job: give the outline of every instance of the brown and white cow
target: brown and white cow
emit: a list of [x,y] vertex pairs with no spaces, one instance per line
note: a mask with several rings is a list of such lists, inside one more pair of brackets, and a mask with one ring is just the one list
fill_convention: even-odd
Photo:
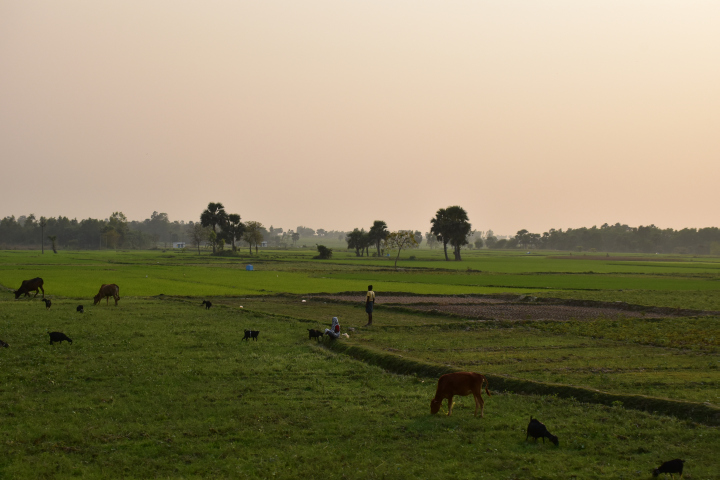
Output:
[[100,302],[102,298],[106,298],[106,304],[110,305],[109,304],[109,297],[113,297],[115,301],[115,305],[117,305],[120,298],[119,295],[119,289],[118,285],[114,284],[103,284],[100,288],[99,292],[94,298],[94,305],[96,305]]
[[29,291],[35,290],[35,295],[33,298],[37,296],[42,289],[44,299],[44,290],[43,286],[44,282],[42,278],[38,277],[30,280],[23,280],[21,286],[18,290],[14,291],[15,299],[17,299],[22,295],[29,296]]
[[448,399],[448,416],[452,414],[453,398],[454,395],[463,396],[473,394],[475,401],[475,417],[479,407],[481,410],[481,417],[484,417],[484,402],[481,396],[484,382],[486,394],[491,395],[488,389],[489,383],[484,375],[473,372],[457,372],[443,375],[439,378],[435,396],[431,402],[431,414],[436,414],[442,405],[443,399]]

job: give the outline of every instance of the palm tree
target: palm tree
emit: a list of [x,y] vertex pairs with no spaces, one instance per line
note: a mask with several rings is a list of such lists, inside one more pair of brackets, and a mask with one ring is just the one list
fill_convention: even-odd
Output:
[[436,216],[431,221],[431,225],[430,233],[436,236],[438,241],[442,242],[446,261],[450,261],[447,254],[447,244],[449,240],[449,220],[447,217],[446,209],[441,208],[436,212]]
[[450,261],[447,254],[447,244],[450,243],[453,247],[454,259],[459,262],[461,259],[460,251],[462,246],[468,244],[467,237],[471,230],[471,225],[468,218],[467,212],[460,206],[452,206],[445,209],[439,209],[436,214],[436,217],[431,220],[431,232],[437,236],[443,243],[446,261]]
[[48,235],[48,237],[47,237],[52,243],[52,248],[54,253],[57,254],[56,245],[57,236],[55,235]]
[[235,244],[235,240],[242,238],[243,234],[245,230],[245,225],[241,221],[241,216],[238,214],[227,214],[227,223],[223,226],[223,230],[229,238],[231,242],[232,248],[232,252],[236,250]]
[[381,254],[380,247],[382,241],[386,238],[388,234],[387,225],[385,221],[376,220],[373,224],[368,233],[370,241],[375,244],[377,250],[378,258]]
[[[203,227],[211,227],[213,232],[217,235],[216,226],[218,225],[222,226],[226,224],[227,220],[227,214],[222,203],[214,203],[212,202],[208,204],[207,209],[202,212],[200,220]],[[213,254],[216,253],[216,246],[214,241],[213,244]]]
[[449,238],[450,236],[449,242],[453,247],[454,256],[456,261],[462,261],[460,252],[461,247],[469,243],[467,238],[471,231],[472,227],[469,221],[466,211],[461,206],[454,206],[446,208],[446,213],[450,221]]
[[43,255],[44,253],[44,229],[47,224],[47,220],[44,216],[40,216],[39,224],[41,228],[41,251]]

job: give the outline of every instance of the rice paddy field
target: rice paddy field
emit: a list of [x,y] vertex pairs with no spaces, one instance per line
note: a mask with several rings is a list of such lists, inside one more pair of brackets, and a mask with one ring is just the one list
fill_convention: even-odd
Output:
[[[444,262],[441,251],[415,250],[394,269],[390,260],[337,251],[331,261],[314,260],[310,249],[221,257],[173,251],[0,252],[0,338],[10,346],[0,349],[0,478],[465,478],[540,479],[651,478],[652,469],[673,458],[686,459],[683,479],[720,479],[720,352],[720,258],[714,257],[625,255],[621,257],[467,251],[462,262]],[[485,397],[485,418],[475,418],[473,397],[456,397],[452,416],[430,414],[429,407],[440,372],[473,370],[488,375],[492,397]],[[50,310],[37,298],[13,299],[21,280],[42,276]],[[529,416],[539,418],[560,440],[560,446],[524,439]],[[307,328],[325,329],[335,315],[349,337],[337,341],[308,339]],[[102,282],[120,285],[120,305],[91,304]],[[362,301],[369,283],[378,294],[373,326],[368,328]],[[49,345],[48,331],[64,331],[74,342]],[[245,328],[261,331],[257,341],[242,341]],[[200,301],[211,300],[214,306],[206,311]]]

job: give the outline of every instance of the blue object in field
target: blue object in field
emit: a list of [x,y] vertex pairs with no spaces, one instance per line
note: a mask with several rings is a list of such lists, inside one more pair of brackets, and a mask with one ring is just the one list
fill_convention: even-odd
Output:
[[254,271],[254,269],[253,265],[247,265],[246,268],[247,271]]

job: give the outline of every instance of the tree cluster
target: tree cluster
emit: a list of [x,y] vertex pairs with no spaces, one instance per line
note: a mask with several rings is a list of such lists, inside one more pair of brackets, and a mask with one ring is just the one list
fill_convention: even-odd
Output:
[[381,244],[386,238],[389,233],[386,222],[380,220],[376,220],[366,233],[364,228],[360,229],[356,228],[351,232],[346,234],[345,239],[347,243],[348,249],[355,249],[356,256],[362,256],[366,254],[370,256],[369,250],[372,245],[376,250],[376,256],[382,255]]
[[208,207],[200,214],[200,223],[205,230],[206,237],[201,230],[193,229],[189,232],[193,241],[198,247],[198,254],[200,243],[204,240],[209,240],[213,249],[213,255],[223,250],[226,243],[230,243],[233,253],[237,248],[234,242],[241,241],[247,243],[251,254],[254,245],[257,254],[259,245],[264,239],[268,232],[260,222],[254,221],[242,222],[239,214],[228,214],[222,203],[209,202]]
[[454,259],[458,261],[462,260],[460,251],[462,246],[469,244],[468,238],[472,230],[466,211],[461,206],[451,206],[449,207],[440,209],[436,212],[436,216],[431,220],[431,225],[430,233],[436,236],[436,240],[443,245],[444,252],[446,261],[448,261],[447,245],[450,244],[453,250]]

